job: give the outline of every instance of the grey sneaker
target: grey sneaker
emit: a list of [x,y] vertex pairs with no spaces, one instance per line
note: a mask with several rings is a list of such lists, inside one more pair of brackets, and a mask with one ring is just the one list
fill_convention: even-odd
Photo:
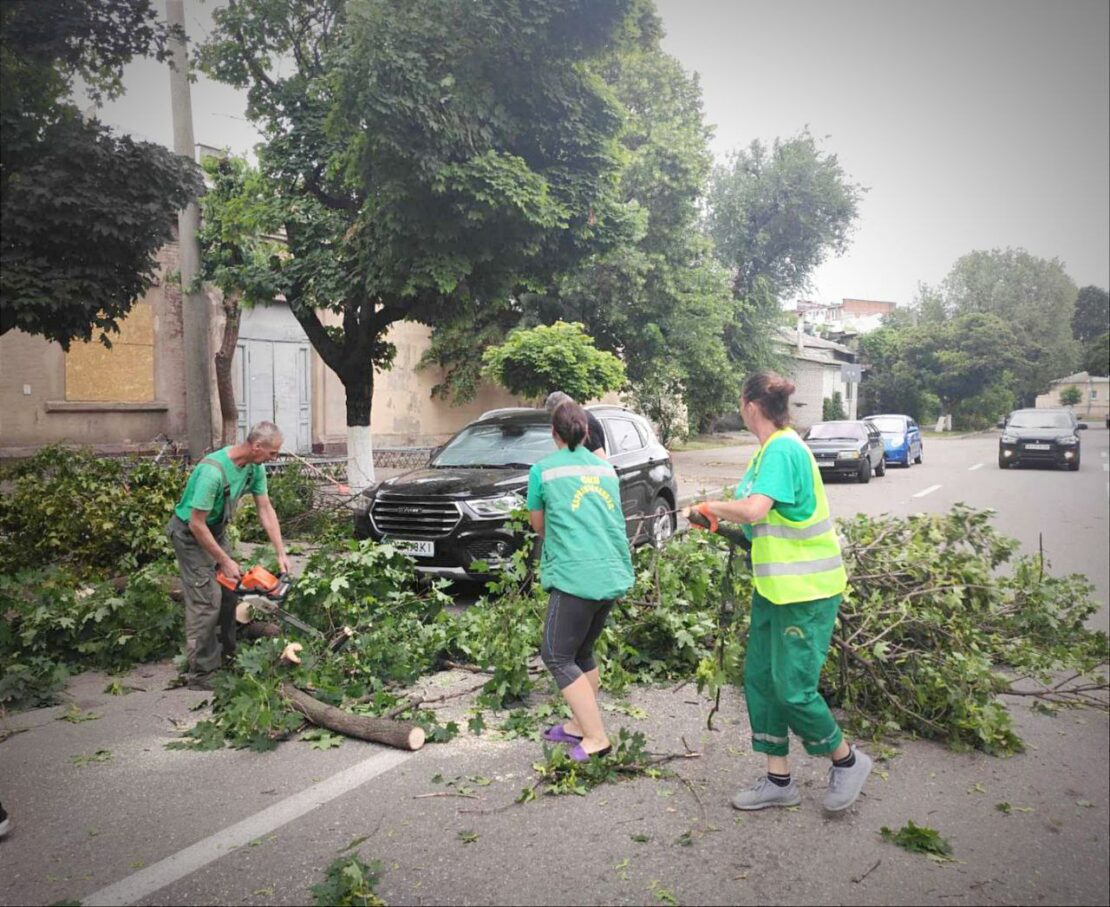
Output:
[[835,813],[848,809],[857,799],[871,771],[873,763],[871,758],[865,753],[853,747],[855,755],[855,764],[847,768],[839,768],[834,765],[830,766],[828,787],[824,802],[824,810]]
[[731,803],[733,807],[739,810],[756,810],[772,807],[788,807],[800,805],[801,800],[800,795],[796,782],[792,779],[787,786],[781,788],[764,775],[749,789],[740,791],[732,798]]

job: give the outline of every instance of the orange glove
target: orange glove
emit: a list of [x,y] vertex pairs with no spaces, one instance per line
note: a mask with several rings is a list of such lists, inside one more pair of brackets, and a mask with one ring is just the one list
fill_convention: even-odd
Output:
[[691,520],[691,526],[695,528],[706,529],[711,532],[717,532],[719,524],[718,519],[710,510],[708,502],[702,502],[691,509],[695,512],[701,515],[708,524],[708,527],[702,522]]

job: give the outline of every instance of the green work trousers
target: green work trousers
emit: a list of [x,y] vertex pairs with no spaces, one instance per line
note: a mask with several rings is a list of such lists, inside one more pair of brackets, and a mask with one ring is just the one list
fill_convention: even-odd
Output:
[[[189,675],[200,676],[219,670],[223,656],[231,657],[234,653],[236,631],[235,620],[236,596],[216,582],[216,562],[199,544],[188,525],[174,515],[167,527],[167,533],[174,547],[182,577],[185,614],[185,649]],[[230,553],[223,525],[210,527],[218,544]]]
[[807,602],[777,605],[753,591],[751,621],[744,666],[744,686],[753,738],[753,750],[772,756],[786,757],[789,751],[789,730],[801,739],[807,752],[812,755],[828,754],[840,745],[842,733],[817,687],[822,667],[826,659],[841,596]]

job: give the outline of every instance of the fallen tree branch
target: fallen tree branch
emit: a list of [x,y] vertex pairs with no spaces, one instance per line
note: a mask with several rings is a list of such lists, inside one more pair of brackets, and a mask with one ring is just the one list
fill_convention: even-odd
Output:
[[281,685],[281,692],[294,708],[314,724],[347,736],[380,743],[397,748],[413,751],[420,749],[424,744],[426,735],[423,729],[417,725],[380,718],[356,715],[323,703],[287,682]]

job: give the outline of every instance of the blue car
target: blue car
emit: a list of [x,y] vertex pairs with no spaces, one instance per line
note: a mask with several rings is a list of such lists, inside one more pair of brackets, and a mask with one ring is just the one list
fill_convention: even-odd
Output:
[[923,443],[920,429],[915,420],[904,414],[880,414],[866,417],[865,421],[871,422],[882,434],[885,451],[885,460],[887,464],[900,464],[908,468],[912,463],[921,464],[923,460]]

